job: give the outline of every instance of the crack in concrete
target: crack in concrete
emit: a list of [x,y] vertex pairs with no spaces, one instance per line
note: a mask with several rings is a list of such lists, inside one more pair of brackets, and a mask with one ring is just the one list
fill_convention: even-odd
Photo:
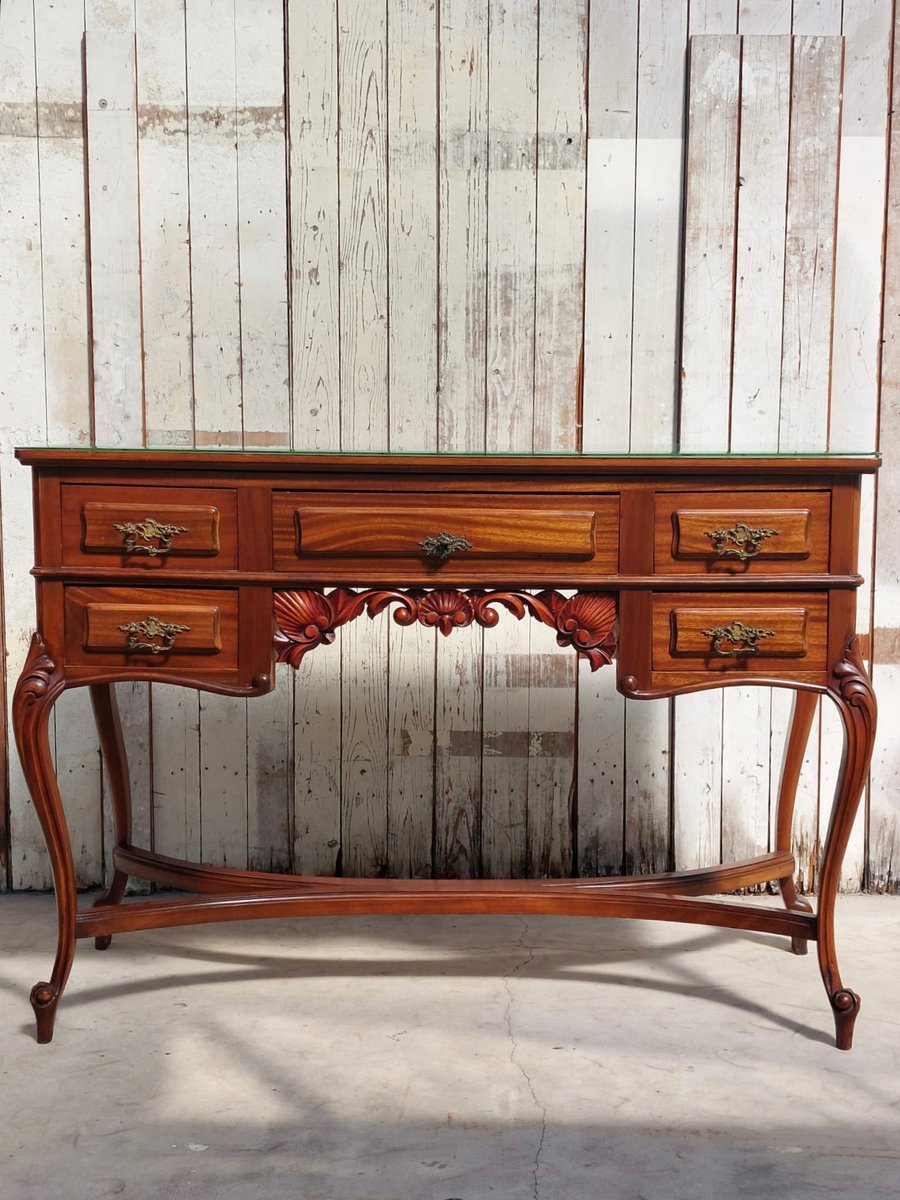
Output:
[[527,921],[519,916],[522,926],[522,934],[517,944],[522,949],[528,951],[528,956],[503,975],[502,981],[508,997],[505,1013],[506,1030],[511,1044],[509,1060],[521,1073],[527,1085],[535,1106],[541,1116],[541,1126],[540,1137],[533,1161],[533,1185],[532,1196],[533,1200],[539,1200],[539,1179],[540,1161],[546,1134],[546,1107],[539,1101],[530,1076],[518,1058],[518,1042],[512,1030],[512,1013],[513,995],[509,980],[534,961],[534,947],[524,945],[528,930]]

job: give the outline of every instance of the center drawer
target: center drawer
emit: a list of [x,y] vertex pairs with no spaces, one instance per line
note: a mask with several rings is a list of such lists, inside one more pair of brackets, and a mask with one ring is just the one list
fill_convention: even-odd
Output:
[[589,564],[598,573],[613,573],[618,567],[618,496],[467,495],[462,496],[353,493],[331,494],[275,492],[273,500],[274,569],[291,571],[302,562],[321,562],[344,573],[355,566],[370,570],[380,560],[389,560],[392,570],[407,568],[421,575],[423,567],[438,570],[451,564],[456,571],[476,559],[482,572],[493,561],[516,570],[547,563]]

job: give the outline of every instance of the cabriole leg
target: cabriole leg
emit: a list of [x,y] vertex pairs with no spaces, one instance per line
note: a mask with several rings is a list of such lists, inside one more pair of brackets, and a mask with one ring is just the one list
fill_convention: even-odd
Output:
[[50,981],[37,983],[31,991],[31,1002],[36,1018],[38,1043],[47,1043],[52,1039],[56,1010],[71,969],[76,945],[76,887],[71,845],[49,745],[48,726],[53,704],[65,686],[63,673],[49,655],[40,634],[35,634],[15,692],[12,711],[15,736],[24,774],[45,838],[50,859],[57,905],[58,931],[57,951]]
[[[89,690],[109,783],[116,845],[128,845],[131,841],[132,818],[131,813],[131,794],[127,760],[115,692],[115,684],[92,684]],[[94,901],[93,907],[119,904],[123,898],[128,875],[114,866],[113,878],[107,891]],[[111,942],[111,935],[94,938],[97,950],[106,950]]]
[[821,973],[834,1015],[838,1049],[851,1049],[854,1025],[860,1006],[860,996],[843,985],[838,966],[834,934],[834,913],[842,863],[870,763],[875,736],[877,712],[874,694],[854,637],[841,663],[835,669],[835,690],[831,693],[843,720],[845,731],[844,753],[822,858],[818,912],[818,956]]
[[[792,847],[793,816],[797,789],[804,756],[819,699],[819,693],[799,690],[794,692],[794,701],[779,789],[776,814],[776,850],[790,851]],[[778,880],[781,894],[786,908],[792,911],[812,912],[812,906],[804,899],[798,897],[793,876],[787,876]],[[794,953],[800,955],[807,954],[808,944],[806,938],[792,937],[791,942]]]

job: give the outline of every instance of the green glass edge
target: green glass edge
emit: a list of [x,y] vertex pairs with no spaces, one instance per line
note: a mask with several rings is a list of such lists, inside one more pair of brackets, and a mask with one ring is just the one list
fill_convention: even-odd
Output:
[[594,457],[626,460],[634,458],[654,459],[675,459],[730,458],[734,459],[781,458],[785,459],[871,457],[879,452],[874,450],[820,451],[680,451],[663,452],[655,451],[552,451],[470,451],[300,450],[280,447],[272,448],[255,447],[246,449],[235,447],[224,448],[181,446],[160,447],[122,446],[116,447],[63,445],[35,446],[21,448],[61,451],[145,453],[152,455],[182,455],[187,453],[212,456],[253,454],[292,457],[365,457],[388,455],[393,458],[413,457],[518,458],[529,457],[545,459],[574,460]]

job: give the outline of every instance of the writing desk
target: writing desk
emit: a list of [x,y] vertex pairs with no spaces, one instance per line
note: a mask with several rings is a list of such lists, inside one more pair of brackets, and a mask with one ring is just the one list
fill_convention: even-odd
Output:
[[[34,470],[38,628],[14,696],[13,719],[21,761],[50,853],[58,910],[58,945],[51,977],[31,990],[39,1042],[49,1041],[78,938],[91,937],[104,949],[116,932],[250,918],[349,913],[544,913],[671,920],[785,934],[799,954],[814,940],[840,1048],[849,1049],[860,998],[841,982],[834,939],[834,908],[843,857],[873,748],[875,699],[854,639],[859,479],[878,467],[877,456],[486,456],[22,449],[16,455]],[[272,690],[276,658],[296,666],[306,652],[326,653],[338,625],[387,609],[400,624],[424,623],[446,634],[474,622],[491,627],[501,610],[554,627],[559,641],[598,668],[614,661],[619,691],[636,700],[746,683],[792,688],[795,701],[777,807],[774,849],[751,860],[647,877],[510,881],[348,879],[265,874],[180,861],[132,844],[127,759],[112,686],[119,680],[151,680],[250,698]],[[71,687],[89,688],[110,780],[116,839],[112,884],[89,910],[78,912],[72,850],[48,741],[48,717],[59,694]],[[817,913],[796,893],[791,845],[792,805],[818,695],[829,695],[843,719],[845,748],[821,864]],[[784,909],[704,898],[773,881],[779,883]],[[122,901],[129,875],[193,894]]]

